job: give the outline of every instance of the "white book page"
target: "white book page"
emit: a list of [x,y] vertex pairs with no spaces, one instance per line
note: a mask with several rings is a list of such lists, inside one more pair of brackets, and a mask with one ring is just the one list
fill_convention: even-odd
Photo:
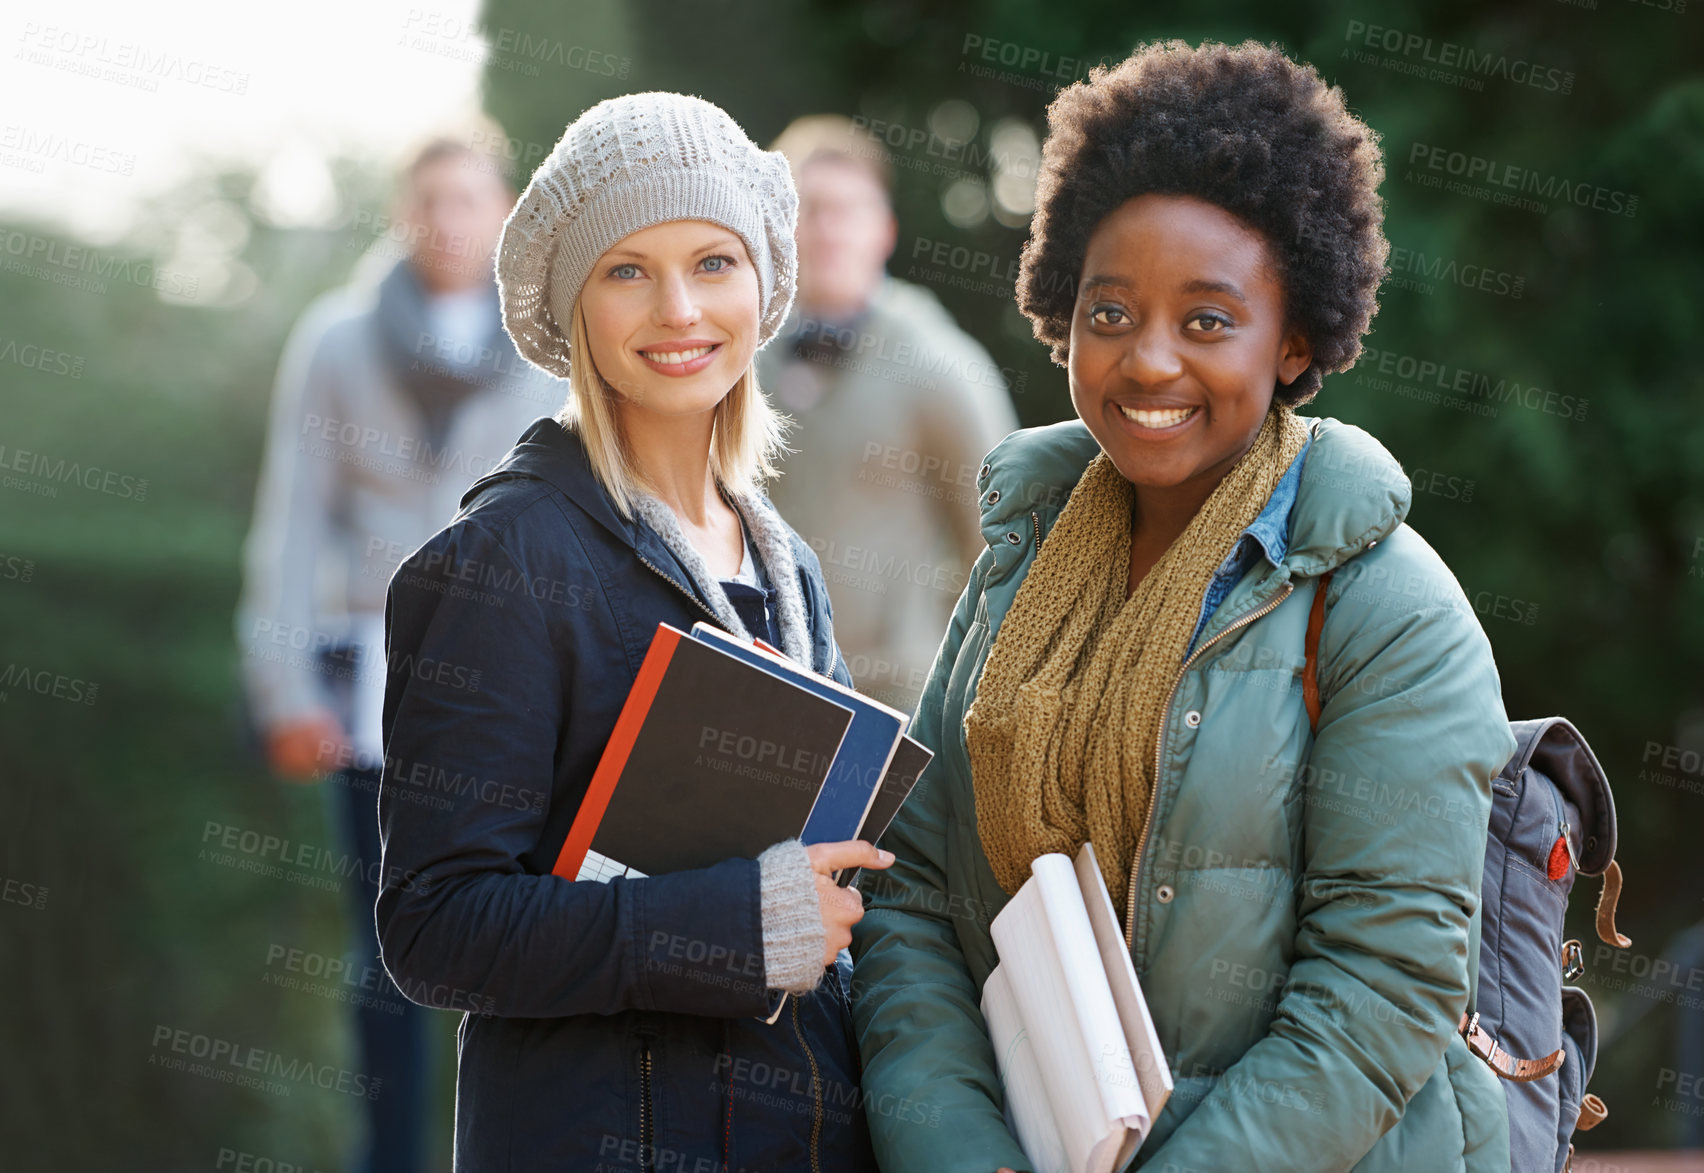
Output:
[[1074,868],[1124,1034],[1131,1066],[1112,1073],[1111,1078],[1137,1081],[1144,1101],[1144,1112],[1127,1141],[1129,1151],[1121,1156],[1121,1163],[1136,1152],[1171,1093],[1174,1082],[1141,988],[1091,842],[1085,842],[1075,859]]
[[1147,1115],[1139,1085],[1128,1077],[1133,1064],[1072,861],[1061,854],[1048,854],[1033,861],[1031,877],[992,923],[991,933],[1046,1088],[1055,1123],[1065,1145],[1070,1169],[1078,1173],[1111,1173],[1126,1142],[1125,1129],[1141,1122]]
[[998,1070],[1005,1090],[1006,1124],[1025,1152],[1032,1173],[1070,1173],[1064,1142],[1055,1124],[1033,1042],[1025,1028],[1003,965],[997,965],[984,984],[981,1006],[995,1051]]
[[589,849],[575,878],[576,881],[608,882],[616,877],[637,878],[647,878],[646,874]]

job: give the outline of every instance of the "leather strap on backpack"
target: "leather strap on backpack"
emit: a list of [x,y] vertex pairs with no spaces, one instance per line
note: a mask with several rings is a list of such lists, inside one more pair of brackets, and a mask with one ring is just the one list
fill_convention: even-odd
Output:
[[1457,1028],[1464,1036],[1470,1051],[1504,1079],[1515,1082],[1530,1082],[1547,1076],[1560,1069],[1565,1060],[1565,1051],[1560,1048],[1551,1054],[1539,1059],[1520,1059],[1509,1054],[1490,1033],[1479,1026],[1479,1016],[1477,1012],[1471,1015],[1463,1014]]
[[1317,666],[1319,641],[1324,619],[1326,592],[1334,569],[1321,576],[1316,585],[1305,636],[1305,660],[1303,682],[1303,697],[1311,727],[1317,733],[1321,707]]
[[1622,874],[1618,862],[1612,859],[1605,868],[1603,885],[1596,910],[1596,929],[1601,940],[1620,949],[1631,946],[1631,940],[1619,932],[1615,923],[1615,916],[1622,885]]

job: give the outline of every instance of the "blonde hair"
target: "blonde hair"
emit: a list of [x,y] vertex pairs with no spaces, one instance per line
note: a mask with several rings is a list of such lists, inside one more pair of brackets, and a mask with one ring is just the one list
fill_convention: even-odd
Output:
[[[592,360],[584,314],[576,299],[570,329],[570,394],[554,418],[582,439],[592,470],[624,518],[631,519],[635,495],[654,492],[640,471],[615,403],[620,393],[603,378]],[[761,490],[764,482],[780,474],[775,464],[786,449],[783,438],[791,420],[774,408],[759,386],[754,365],[749,365],[714,410],[709,458],[711,474],[724,489],[739,494]]]

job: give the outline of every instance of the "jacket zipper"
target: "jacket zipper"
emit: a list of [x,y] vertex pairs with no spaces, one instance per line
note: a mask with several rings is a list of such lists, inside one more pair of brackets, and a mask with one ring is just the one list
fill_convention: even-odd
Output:
[[823,1117],[821,1082],[817,1064],[802,1031],[798,996],[793,996],[792,1001],[792,1016],[795,1033],[810,1066],[812,1078],[813,1114],[810,1144],[810,1166],[813,1173],[821,1173],[819,1147]]
[[645,1041],[641,1045],[639,1064],[641,1088],[639,1150],[641,1167],[647,1170],[654,1169],[654,1148],[651,1082],[652,1058],[649,1042]]
[[1037,511],[1032,511],[1032,523],[1033,523],[1037,554],[1039,554],[1040,547],[1042,542],[1042,536],[1039,521],[1039,515]]
[[1284,590],[1262,607],[1229,625],[1195,650],[1182,665],[1169,691],[1161,711],[1156,746],[1153,786],[1137,848],[1132,860],[1126,915],[1127,928],[1125,934],[1127,949],[1133,948],[1135,925],[1135,910],[1140,864],[1151,827],[1159,793],[1164,742],[1170,705],[1183,678],[1193,663],[1219,640],[1266,615],[1283,602],[1294,591],[1294,582],[1285,583]]
[[642,555],[635,553],[639,561],[655,573],[673,586],[696,606],[720,629],[726,630],[725,626],[721,619],[703,603],[701,599],[671,576],[656,566]]
[[[718,629],[727,630],[726,624],[695,595],[674,578],[656,566],[643,556],[636,553],[639,561],[667,582],[686,597],[704,613]],[[827,675],[832,677],[835,666],[842,662],[837,645],[833,649],[833,658]]]

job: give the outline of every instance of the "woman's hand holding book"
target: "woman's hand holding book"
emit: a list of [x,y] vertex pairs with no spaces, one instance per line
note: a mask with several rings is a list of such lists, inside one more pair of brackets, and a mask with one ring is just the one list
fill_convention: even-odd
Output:
[[832,964],[840,950],[849,946],[851,941],[851,928],[863,915],[862,898],[856,890],[836,886],[834,875],[843,868],[885,869],[894,862],[893,853],[862,840],[852,840],[811,845],[807,849],[815,880],[820,912],[825,934],[823,966]]

